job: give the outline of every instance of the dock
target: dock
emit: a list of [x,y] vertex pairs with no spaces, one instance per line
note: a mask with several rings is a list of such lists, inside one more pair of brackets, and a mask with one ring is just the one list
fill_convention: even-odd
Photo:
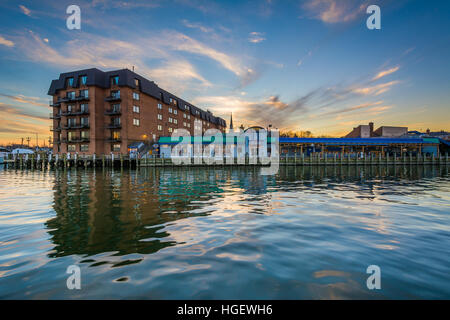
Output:
[[[65,155],[59,157],[42,155],[38,156],[32,155],[27,157],[22,155],[14,158],[5,159],[2,165],[6,168],[17,169],[56,169],[79,168],[124,168],[135,169],[141,167],[158,167],[221,166],[263,166],[260,162],[252,163],[248,157],[238,164],[237,159],[233,159],[233,163],[229,163],[229,159],[223,159],[222,163],[216,163],[212,165],[204,163],[195,163],[193,158],[190,163],[176,164],[169,158],[145,157],[131,157],[127,155],[114,156],[110,155],[92,156],[77,155],[72,157]],[[408,155],[405,153],[401,156],[384,154],[385,156],[372,154],[364,157],[360,157],[355,154],[344,154],[324,155],[321,153],[312,153],[308,154],[303,153],[292,155],[280,155],[279,160],[279,166],[353,166],[408,165],[450,165],[448,154],[436,156],[434,155]]]

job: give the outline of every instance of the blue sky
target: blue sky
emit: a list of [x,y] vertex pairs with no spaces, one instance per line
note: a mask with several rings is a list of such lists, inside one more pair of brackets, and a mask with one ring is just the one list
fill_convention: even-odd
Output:
[[[99,1],[2,1],[0,10],[0,142],[19,142],[21,137],[32,136],[37,131],[42,138],[48,138],[50,124],[47,91],[51,81],[62,72],[93,67],[105,70],[135,66],[137,72],[191,102],[228,120],[231,111],[236,125],[273,125],[281,129],[309,130],[318,135],[343,135],[357,125],[373,121],[376,125],[402,125],[414,130],[450,130],[449,92],[450,50],[450,1],[387,0],[383,1],[321,0],[289,1],[274,0],[250,1],[213,1],[191,0],[157,1]],[[81,30],[67,30],[66,25],[66,7],[75,3],[81,7]],[[375,3],[381,7],[381,30],[368,30],[366,26],[366,7]]]

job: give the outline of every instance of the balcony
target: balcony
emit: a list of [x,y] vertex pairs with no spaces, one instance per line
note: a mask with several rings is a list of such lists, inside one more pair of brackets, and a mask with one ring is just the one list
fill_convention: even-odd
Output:
[[70,130],[81,129],[90,128],[89,123],[85,124],[73,124],[67,125],[62,127],[63,130]]
[[105,98],[105,101],[110,102],[117,101],[121,101],[121,99],[120,95],[115,94],[110,96],[109,96]]
[[72,116],[83,115],[87,115],[89,114],[89,110],[87,109],[88,110],[84,109],[86,110],[80,110],[74,111],[76,110],[63,112],[60,114],[63,116]]
[[120,109],[118,110],[113,109],[105,111],[105,115],[119,115],[121,114],[121,110]]
[[77,100],[78,99],[74,96],[67,96],[65,97],[60,99],[60,102],[76,102]]
[[56,127],[50,126],[50,131],[57,132],[61,131],[61,127],[60,126]]
[[52,100],[49,101],[49,106],[52,107],[60,107],[61,105],[61,100],[58,96],[58,98],[56,102],[52,102],[54,101]]
[[121,138],[119,136],[118,138],[110,137],[111,138],[107,138],[106,141],[109,142],[113,142],[113,143],[117,142],[121,142]]
[[81,137],[79,138],[77,137],[73,138],[68,142],[75,143],[85,143],[90,142],[90,138],[88,137],[83,137],[85,138]]
[[120,129],[122,127],[121,124],[122,123],[111,123],[107,125],[106,124],[106,128],[109,129]]
[[78,96],[77,96],[74,98],[78,101],[89,101],[89,97],[88,96],[80,95]]
[[51,113],[50,114],[49,118],[52,119],[59,119],[61,118],[61,114],[59,113],[55,114]]

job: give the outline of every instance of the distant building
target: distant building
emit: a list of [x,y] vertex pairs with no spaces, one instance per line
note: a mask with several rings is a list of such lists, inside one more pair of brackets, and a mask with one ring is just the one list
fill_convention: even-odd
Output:
[[409,132],[407,127],[383,126],[380,127],[376,130],[374,130],[374,124],[375,123],[371,122],[367,125],[360,125],[356,127],[349,133],[344,138],[359,138],[382,137],[390,138],[394,137],[400,137],[405,135]]
[[450,141],[450,132],[444,131],[444,130],[432,132],[428,128],[426,132],[412,131],[408,131],[406,135],[405,136],[409,137],[420,138],[424,137],[439,138],[448,141]]

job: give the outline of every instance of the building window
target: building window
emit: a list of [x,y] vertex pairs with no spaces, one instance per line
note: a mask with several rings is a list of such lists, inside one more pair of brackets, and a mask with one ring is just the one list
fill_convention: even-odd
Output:
[[162,131],[162,125],[158,125],[158,127],[157,125],[158,131]]
[[120,131],[113,131],[112,134],[112,139],[115,140],[120,140]]
[[183,122],[183,126],[186,127],[187,126],[186,122]]
[[120,112],[120,104],[113,104],[112,107],[112,111],[116,113],[119,112]]
[[136,113],[140,113],[140,109],[139,106],[135,106],[134,104],[133,108],[133,112]]
[[112,151],[115,152],[120,152],[121,146],[120,144],[113,144],[112,147]]
[[173,119],[174,124],[177,124],[177,119]]
[[121,118],[119,117],[115,117],[111,119],[111,125],[114,126],[120,126],[121,122]]
[[119,84],[119,76],[115,76],[111,77],[111,85],[114,86]]
[[173,131],[173,130],[170,126],[168,129],[169,134],[170,133],[174,132]]
[[133,125],[138,126],[140,125],[140,120],[135,118],[133,120]]
[[170,114],[171,112],[172,114],[173,110],[170,106],[168,110]]
[[87,76],[81,76],[80,79],[81,85],[86,85],[87,81]]
[[80,151],[83,152],[88,152],[89,150],[89,145],[85,144],[81,144],[83,145],[80,145]]
[[158,120],[162,120],[162,115],[160,114],[158,114],[157,117]]
[[170,103],[171,104],[172,104],[176,106],[177,106],[177,100],[172,98],[169,99]]
[[88,98],[89,96],[89,90],[87,89],[83,89],[85,90],[80,90],[80,97],[83,97]]
[[80,111],[83,113],[85,113],[89,111],[88,106],[88,104],[81,104],[80,107]]
[[71,77],[67,79],[67,86],[69,87],[73,87],[74,79],[75,78]]
[[67,151],[70,152],[75,152],[76,150],[76,146],[72,144],[68,145],[67,146]]
[[115,99],[119,99],[120,97],[120,90],[114,90],[112,91],[111,92],[111,97]]
[[170,116],[169,119],[169,123],[173,123],[173,120]]
[[69,118],[67,121],[68,127],[74,127],[76,124],[76,119],[74,118]]
[[133,92],[133,99],[136,100],[140,100],[139,93]]
[[72,112],[73,108],[73,106],[71,105],[67,105],[67,113],[68,113]]
[[190,109],[188,105],[185,105],[185,110],[189,111]]
[[177,109],[174,109],[173,112],[176,116],[177,114]]
[[161,110],[162,110],[162,104],[158,103],[157,108]]
[[184,118],[185,118],[186,120],[187,116],[184,112],[183,117]]
[[67,92],[67,98],[72,99],[76,98],[75,97],[75,91],[69,91],[71,92]]
[[80,119],[81,121],[81,125],[84,126],[84,127],[89,125],[89,119],[88,117],[84,117]]
[[190,123],[187,123],[187,127],[190,128],[191,127]]
[[81,139],[88,139],[89,137],[89,131],[81,131]]
[[69,142],[75,140],[75,133],[73,132],[68,132],[67,137],[67,138]]
[[140,88],[140,80],[135,78],[134,80],[136,88]]

